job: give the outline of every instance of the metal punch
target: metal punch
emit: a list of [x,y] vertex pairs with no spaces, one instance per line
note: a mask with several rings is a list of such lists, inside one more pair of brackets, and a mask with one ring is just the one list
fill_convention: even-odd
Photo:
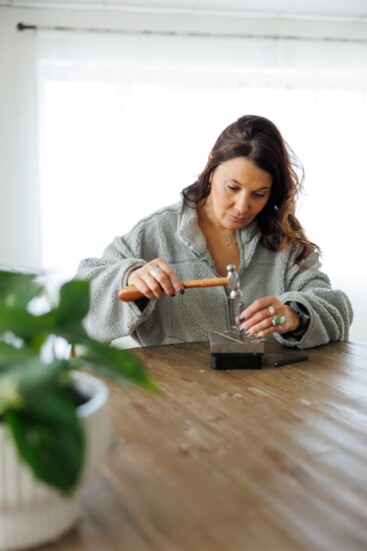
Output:
[[223,333],[217,332],[212,332],[210,336],[211,362],[212,369],[222,370],[233,369],[260,369],[262,366],[262,359],[265,349],[265,339],[250,336],[246,336],[240,333],[235,322],[235,318],[243,311],[244,307],[238,274],[234,265],[231,264],[227,266],[228,276],[229,300],[233,300],[233,322],[231,330]]

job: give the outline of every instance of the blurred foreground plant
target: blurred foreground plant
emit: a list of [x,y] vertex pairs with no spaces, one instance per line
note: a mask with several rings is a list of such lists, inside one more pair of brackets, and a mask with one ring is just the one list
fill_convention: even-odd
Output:
[[[132,383],[139,385],[148,391],[159,392],[138,359],[132,352],[112,347],[89,338],[81,323],[88,312],[90,303],[89,292],[89,280],[72,280],[61,286],[58,305],[39,315],[35,307],[40,297],[46,293],[45,285],[39,282],[35,275],[0,270],[0,422],[6,425],[12,435],[19,455],[30,467],[36,478],[66,494],[70,493],[77,485],[83,469],[85,454],[85,443],[83,429],[76,413],[76,406],[83,402],[83,397],[77,396],[72,387],[70,374],[71,370],[83,368],[113,380],[125,387]],[[69,348],[77,345],[81,352],[74,358],[70,357]]]

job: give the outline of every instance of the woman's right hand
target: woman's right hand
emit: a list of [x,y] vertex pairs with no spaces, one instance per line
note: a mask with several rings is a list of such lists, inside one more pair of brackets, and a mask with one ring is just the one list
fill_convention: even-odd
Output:
[[165,294],[174,297],[177,291],[183,294],[184,290],[183,284],[174,272],[166,262],[159,258],[153,260],[141,267],[131,272],[128,278],[128,285],[133,285],[145,296],[151,299],[160,298]]

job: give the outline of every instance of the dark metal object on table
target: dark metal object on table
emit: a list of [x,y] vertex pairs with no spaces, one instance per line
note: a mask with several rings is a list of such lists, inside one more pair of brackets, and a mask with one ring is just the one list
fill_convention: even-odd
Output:
[[233,330],[222,333],[216,332],[212,332],[210,336],[211,362],[212,369],[222,370],[233,369],[260,369],[262,366],[262,359],[265,349],[265,339],[243,336],[237,331]]
[[212,332],[210,336],[211,360],[211,365],[213,369],[221,370],[232,369],[260,369],[262,366],[262,357],[264,353],[265,340],[260,338],[245,336],[240,333],[236,326],[236,317],[243,311],[244,307],[242,300],[242,292],[239,285],[239,278],[235,266],[230,264],[227,268],[228,287],[230,291],[229,300],[233,301],[233,325],[231,331],[219,332]]

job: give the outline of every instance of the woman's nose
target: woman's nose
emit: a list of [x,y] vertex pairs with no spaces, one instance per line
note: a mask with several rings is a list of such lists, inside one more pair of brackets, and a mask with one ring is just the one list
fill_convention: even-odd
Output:
[[245,214],[249,209],[249,204],[248,197],[245,195],[244,195],[239,198],[238,199],[235,205],[235,208],[238,212],[241,215]]

